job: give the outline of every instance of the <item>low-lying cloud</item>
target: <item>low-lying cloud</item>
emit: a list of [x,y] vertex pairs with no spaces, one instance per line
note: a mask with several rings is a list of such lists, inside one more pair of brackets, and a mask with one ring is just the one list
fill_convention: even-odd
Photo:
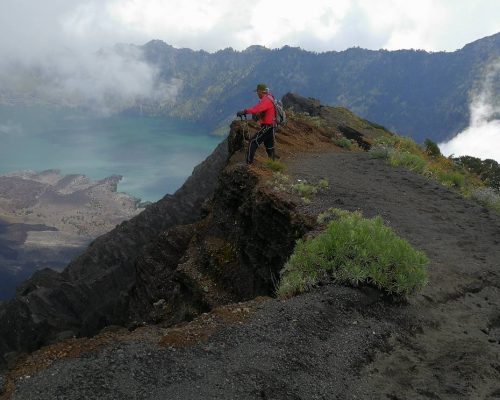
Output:
[[0,2],[0,98],[0,102],[9,104],[38,103],[88,107],[103,113],[118,111],[138,104],[173,101],[181,85],[179,81],[164,82],[159,79],[159,71],[144,60],[140,48],[133,45],[115,45],[121,42],[132,43],[133,36],[127,33],[127,29],[109,18],[108,9],[113,2],[107,0],[103,2],[75,0],[52,0],[48,3],[31,0],[21,0],[14,2]]
[[439,144],[442,152],[446,155],[462,156],[467,155],[484,159],[493,159],[500,163],[500,59],[498,59],[487,68],[484,80],[477,94],[473,98],[470,108],[471,117],[469,127],[448,142]]
[[498,0],[483,0],[479,2],[448,0],[339,0],[334,3],[330,0],[313,0],[302,2],[256,0],[252,3],[242,0],[202,0],[194,2],[176,2],[170,0],[52,0],[45,2],[34,0],[0,1],[0,103],[38,97],[57,104],[88,105],[105,112],[149,101],[162,103],[174,100],[182,82],[159,82],[157,70],[144,62],[136,46],[113,47],[117,43],[130,43],[141,45],[153,39],[159,39],[174,46],[214,51],[228,47],[240,50],[255,44],[273,48],[289,45],[316,51],[342,50],[355,46],[373,49],[421,48],[427,50],[454,50],[474,40],[500,31],[500,21],[497,17],[500,7]]
[[20,101],[29,103],[36,102],[72,106],[84,106],[103,113],[115,112],[139,104],[152,102],[156,103],[174,100],[181,85],[180,81],[163,82],[159,78],[159,71],[143,59],[140,49],[134,46],[116,46],[94,53],[66,51],[47,55],[38,59],[28,60],[13,59],[2,63],[0,75],[0,98],[9,103]]

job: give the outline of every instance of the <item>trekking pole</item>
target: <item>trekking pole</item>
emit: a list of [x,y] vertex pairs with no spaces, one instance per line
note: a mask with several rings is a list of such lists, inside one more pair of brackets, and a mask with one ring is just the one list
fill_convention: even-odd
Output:
[[248,122],[246,114],[241,116],[240,115],[240,120],[242,123],[242,129],[243,141],[247,140],[248,128]]

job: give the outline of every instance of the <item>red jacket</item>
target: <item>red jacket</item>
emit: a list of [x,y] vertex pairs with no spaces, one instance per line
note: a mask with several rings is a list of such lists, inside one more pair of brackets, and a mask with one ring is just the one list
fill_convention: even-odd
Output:
[[260,125],[273,125],[275,122],[275,111],[272,94],[266,94],[260,99],[259,103],[252,107],[245,110],[246,114],[255,114],[263,112],[264,114],[260,121]]

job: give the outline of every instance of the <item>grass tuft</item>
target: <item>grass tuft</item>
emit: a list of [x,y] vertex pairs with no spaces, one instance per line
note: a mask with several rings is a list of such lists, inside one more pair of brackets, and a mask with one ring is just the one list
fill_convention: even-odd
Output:
[[351,149],[353,142],[347,138],[345,137],[342,137],[338,138],[333,138],[332,140],[334,144],[340,147],[348,149]]
[[267,159],[264,164],[267,167],[273,171],[276,172],[284,173],[286,170],[286,165],[279,161],[270,159]]
[[319,180],[318,185],[319,187],[325,189],[329,187],[329,183],[328,179],[324,178]]
[[313,185],[309,184],[306,182],[300,182],[298,183],[293,185],[292,188],[295,192],[296,191],[303,200],[309,200],[309,202],[318,191],[318,186]]
[[420,148],[412,139],[396,136],[378,138],[369,151],[372,157],[384,159],[392,166],[403,166],[433,179],[445,186],[459,190],[466,197],[470,197],[486,207],[499,212],[499,206],[491,192],[484,188],[485,184],[495,189],[499,182],[500,168],[494,160],[482,160],[467,156],[455,159],[442,156],[438,146],[428,138],[425,142],[426,149]]
[[421,173],[426,169],[427,163],[425,159],[418,155],[413,153],[397,151],[393,151],[389,156],[388,160],[390,165],[394,167],[397,166],[403,166],[413,171]]
[[477,188],[471,192],[471,197],[480,204],[486,207],[494,210],[500,213],[500,192],[492,188]]
[[353,213],[341,210],[333,209],[328,213],[320,216],[324,221],[329,218],[333,218],[328,224],[326,230],[311,240],[299,240],[292,255],[282,271],[282,278],[277,291],[278,297],[287,298],[308,290],[319,282],[322,278],[329,277],[340,283],[353,284],[367,283],[375,286],[389,293],[405,296],[418,292],[427,284],[427,274],[426,270],[429,260],[425,254],[412,248],[410,244],[398,236],[388,227],[384,225],[381,218],[366,219],[358,212]]
[[369,153],[373,158],[384,159],[388,159],[392,150],[392,149],[382,145],[375,145],[370,148]]

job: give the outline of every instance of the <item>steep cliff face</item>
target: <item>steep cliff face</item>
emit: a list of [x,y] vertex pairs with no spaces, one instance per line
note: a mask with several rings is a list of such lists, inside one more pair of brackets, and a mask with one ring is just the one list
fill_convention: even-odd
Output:
[[[15,298],[0,307],[0,363],[5,363],[10,356],[22,351],[31,351],[45,344],[68,337],[93,335],[107,325],[137,326],[144,323],[161,322],[166,326],[190,319],[214,307],[231,302],[251,299],[260,295],[272,295],[280,270],[292,251],[296,240],[304,235],[314,224],[309,214],[297,211],[301,200],[288,193],[281,193],[268,186],[272,173],[257,155],[256,165],[247,166],[244,158],[245,136],[255,133],[257,126],[252,122],[237,121],[232,124],[229,136],[204,163],[197,167],[181,189],[149,207],[141,214],[94,241],[83,255],[74,260],[61,274],[48,270],[42,271],[23,284]],[[347,128],[354,132],[359,143],[369,146],[375,134],[389,134],[381,128],[354,116],[346,110],[320,106],[313,100],[290,94],[286,97],[287,105],[300,111],[311,102],[313,109],[306,115],[297,115],[277,134],[278,152],[282,157],[292,158],[299,152],[338,151],[331,139],[339,135]],[[323,123],[314,119],[317,107]]]
[[[197,167],[182,188],[175,193],[150,206],[142,213],[94,241],[85,253],[76,259],[61,273],[44,269],[21,285],[15,298],[0,307],[0,363],[4,364],[8,358],[21,351],[31,351],[45,344],[71,336],[92,335],[109,324],[132,326],[138,323],[164,321],[168,324],[188,319],[217,305],[273,292],[273,281],[292,249],[296,238],[301,237],[308,225],[293,212],[293,204],[277,198],[262,186],[257,171],[247,168],[238,151],[242,146],[242,125],[237,123],[232,126],[228,140],[224,141],[204,163]],[[228,146],[234,154],[228,161]]]
[[[211,201],[205,204],[206,217],[196,224],[175,227],[167,231],[150,247],[146,255],[138,261],[136,285],[132,291],[131,300],[131,314],[137,321],[174,323],[189,319],[218,305],[250,299],[260,295],[272,295],[280,270],[293,249],[296,239],[302,236],[312,225],[307,218],[297,213],[295,204],[277,196],[265,186],[259,170],[247,167],[242,161],[241,154],[237,152],[229,160],[227,165],[219,176],[217,188]],[[242,124],[234,123],[228,139],[232,152],[239,148],[232,145],[241,137]]]
[[37,273],[20,287],[16,296],[13,300],[0,305],[0,365],[5,364],[8,357],[21,351],[31,351],[47,343],[69,336],[94,334],[104,326],[112,324],[125,324],[129,322],[128,312],[129,292],[135,283],[135,262],[145,246],[157,239],[160,234],[174,225],[191,223],[199,220],[203,202],[212,195],[215,189],[219,172],[227,162],[227,143],[223,142],[217,148],[204,162],[194,169],[193,174],[174,195],[168,195],[131,220],[124,222],[108,233],[95,240],[84,254],[77,258],[60,274],[47,269]]

